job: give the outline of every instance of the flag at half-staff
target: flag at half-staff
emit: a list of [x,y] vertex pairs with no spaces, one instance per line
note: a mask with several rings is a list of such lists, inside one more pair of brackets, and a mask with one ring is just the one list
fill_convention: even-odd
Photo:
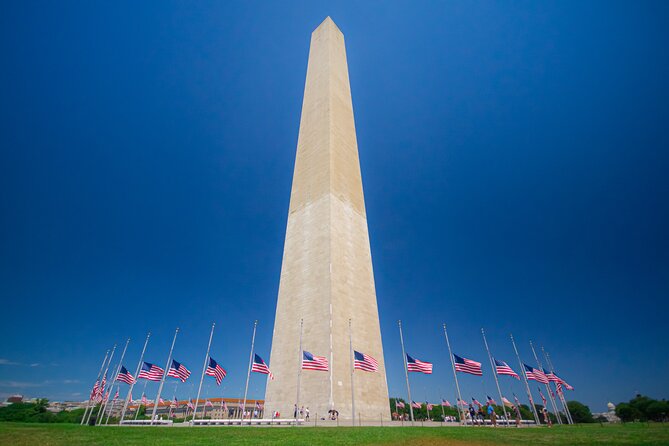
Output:
[[213,358],[209,357],[209,361],[207,367],[205,371],[205,375],[214,377],[218,386],[221,384],[223,378],[225,378],[227,374],[226,370],[221,367]]
[[428,411],[431,411],[433,409],[434,405],[426,401],[426,407]]
[[442,406],[447,407],[451,407],[451,403],[448,400],[442,399],[441,404]]
[[161,381],[164,373],[164,369],[156,365],[147,362],[143,362],[142,366],[138,375],[138,379],[146,379],[150,381]]
[[469,405],[466,401],[459,399],[458,398],[458,403],[456,403],[460,406],[461,406],[465,407]]
[[372,357],[366,354],[354,350],[354,368],[357,369],[369,372],[378,372],[378,362]]
[[258,355],[254,353],[254,359],[252,365],[251,371],[263,374],[269,375],[270,380],[275,379],[269,368],[262,358]]
[[134,383],[136,381],[135,380],[131,373],[123,366],[122,365],[117,376],[117,381],[123,382],[130,385]]
[[396,407],[399,408],[405,408],[405,403],[401,401],[397,401],[396,399]]
[[504,405],[504,406],[509,407],[514,407],[514,404],[509,401],[509,400],[504,397],[502,397],[502,401]]
[[421,361],[412,357],[408,354],[406,354],[407,368],[408,372],[418,372],[426,374],[432,374],[433,367],[433,363]]
[[455,370],[459,372],[466,373],[478,376],[482,376],[481,363],[465,358],[459,356],[453,353],[454,362],[455,366]]
[[420,409],[422,407],[421,404],[414,401],[412,401],[411,405],[413,408]]
[[499,375],[505,375],[510,376],[518,380],[520,380],[520,378],[518,374],[513,371],[509,365],[505,362],[500,360],[494,359],[495,369],[496,367],[496,373]]
[[187,380],[191,373],[184,365],[180,363],[175,360],[172,360],[171,365],[168,371],[167,376],[172,377],[179,379],[183,382]]
[[487,396],[487,402],[488,404],[497,405],[497,403],[493,398],[488,395]]
[[472,402],[476,405],[480,407],[482,407],[482,404],[474,397],[472,397]]
[[533,380],[544,384],[548,384],[548,378],[543,373],[543,372],[536,368],[523,364],[525,371],[526,376],[528,380]]
[[302,369],[306,370],[327,371],[329,370],[328,361],[326,357],[314,355],[307,351],[303,351],[302,362]]
[[574,387],[570,385],[565,381],[561,378],[555,374],[554,374],[558,381],[557,382],[561,384],[568,390],[573,391],[574,389]]
[[205,403],[205,407],[213,407],[213,403],[210,400],[206,399]]
[[542,389],[538,388],[539,393],[543,403],[544,407],[546,407],[547,402],[546,398],[541,391],[541,390]]

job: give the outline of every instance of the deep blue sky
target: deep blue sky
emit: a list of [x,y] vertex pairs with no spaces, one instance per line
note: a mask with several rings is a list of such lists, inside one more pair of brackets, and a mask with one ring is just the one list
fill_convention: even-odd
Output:
[[[659,398],[669,397],[669,344],[666,337],[669,285],[669,135],[669,10],[666,2],[353,2],[244,3],[218,2],[18,2],[4,3],[0,22],[0,230],[0,397],[16,392],[55,399],[78,399],[87,393],[107,347],[132,337],[126,363],[134,371],[146,331],[154,332],[145,359],[164,365],[174,327],[182,327],[174,355],[199,375],[211,321],[218,323],[211,354],[229,370],[223,393],[234,398],[242,393],[253,319],[259,319],[257,352],[268,359],[311,31],[329,14],[345,34],[390,394],[405,396],[397,320],[403,318],[407,352],[436,364],[434,376],[411,376],[415,400],[454,398],[453,381],[440,323],[447,322],[455,353],[484,361],[485,381],[466,376],[460,380],[465,398],[492,396],[494,387],[479,329],[485,326],[493,353],[518,368],[507,335],[513,331],[525,362],[532,363],[529,339],[549,349],[558,371],[577,388],[570,396],[602,411],[608,401],[626,401],[637,391]],[[264,379],[252,377],[250,397],[263,397]],[[520,385],[507,378],[502,388],[522,394]],[[188,398],[192,386],[183,384],[176,392]],[[209,394],[220,395],[209,378]]]

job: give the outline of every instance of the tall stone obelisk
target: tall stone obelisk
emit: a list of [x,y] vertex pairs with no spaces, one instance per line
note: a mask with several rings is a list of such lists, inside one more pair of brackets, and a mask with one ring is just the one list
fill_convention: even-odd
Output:
[[325,415],[329,409],[335,408],[343,419],[350,419],[352,414],[352,360],[349,342],[349,318],[353,349],[371,356],[379,362],[379,371],[375,373],[356,370],[354,374],[355,411],[365,419],[390,419],[390,412],[378,312],[349,81],[344,36],[328,16],[312,34],[297,149],[270,361],[275,380],[267,383],[265,413],[279,411],[282,417],[292,417],[297,397],[298,374],[301,368],[300,335],[300,320],[303,319],[302,348],[313,354],[329,359],[329,371],[302,370],[300,378],[300,406],[308,407],[312,417],[316,414]]

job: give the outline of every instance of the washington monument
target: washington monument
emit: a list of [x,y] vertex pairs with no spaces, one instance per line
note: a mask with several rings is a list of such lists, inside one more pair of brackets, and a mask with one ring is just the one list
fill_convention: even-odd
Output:
[[[267,382],[265,410],[280,412],[282,417],[293,417],[295,404],[309,408],[311,415],[325,416],[330,409],[337,410],[342,419],[351,419],[353,399],[355,403],[355,416],[363,419],[390,419],[390,410],[367,223],[345,49],[344,36],[329,16],[312,33],[286,234],[270,361],[275,380]],[[300,338],[303,350],[328,359],[329,371],[301,370]],[[378,372],[352,371],[352,349],[370,356],[378,361]]]

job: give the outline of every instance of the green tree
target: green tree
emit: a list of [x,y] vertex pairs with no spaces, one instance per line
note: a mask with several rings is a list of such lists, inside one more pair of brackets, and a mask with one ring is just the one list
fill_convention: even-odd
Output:
[[647,419],[655,421],[665,421],[669,415],[669,403],[665,399],[660,401],[654,401],[646,406],[646,415]]
[[615,412],[617,416],[624,422],[632,422],[641,419],[642,415],[637,408],[628,403],[621,403],[616,406]]
[[568,401],[567,404],[569,410],[575,423],[592,423],[595,421],[589,408],[589,407],[577,401]]

